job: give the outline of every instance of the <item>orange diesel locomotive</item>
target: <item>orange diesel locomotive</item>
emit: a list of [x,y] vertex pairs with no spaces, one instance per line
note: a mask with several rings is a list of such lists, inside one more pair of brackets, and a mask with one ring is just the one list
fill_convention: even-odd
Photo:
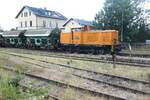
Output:
[[118,31],[114,30],[104,30],[100,31],[102,30],[94,31],[81,31],[74,29],[73,28],[71,32],[62,32],[60,38],[60,42],[63,48],[63,50],[70,50],[72,52],[76,51],[80,51],[96,53],[111,53],[112,49],[113,46],[117,47],[118,43],[119,45],[118,36]]

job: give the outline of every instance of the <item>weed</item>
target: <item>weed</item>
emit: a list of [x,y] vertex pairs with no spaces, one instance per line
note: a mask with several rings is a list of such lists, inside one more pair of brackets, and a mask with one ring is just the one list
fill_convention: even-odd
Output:
[[76,95],[75,91],[74,91],[70,88],[68,87],[64,92],[63,99],[66,100],[76,100]]
[[14,75],[16,76],[12,78],[12,76],[10,75],[7,74],[9,73],[3,73],[2,75],[1,73],[0,84],[0,100],[27,100],[31,98],[31,100],[32,100],[33,97],[38,97],[42,95],[45,95],[47,92],[47,90],[43,88],[38,89],[30,88],[28,90],[28,88],[24,91],[19,85],[19,81],[21,80],[22,76],[18,75]]
[[17,75],[17,76],[11,79],[10,79],[8,83],[10,84],[8,85],[13,85],[11,86],[15,87],[19,86],[19,81],[21,80],[21,76],[19,75]]

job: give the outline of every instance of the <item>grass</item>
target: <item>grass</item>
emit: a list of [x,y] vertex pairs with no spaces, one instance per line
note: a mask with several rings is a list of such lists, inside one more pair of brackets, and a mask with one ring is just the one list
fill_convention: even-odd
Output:
[[150,73],[147,73],[148,80],[150,81]]
[[24,89],[20,87],[19,83],[20,81],[23,77],[23,76],[18,73],[19,74],[15,74],[11,72],[10,72],[0,69],[0,100],[30,100],[28,99],[33,100],[31,99],[36,98],[36,100],[43,100],[41,96],[41,95],[45,95],[47,92],[47,90],[43,88],[35,88],[28,86],[28,88],[24,90]]
[[1,100],[21,100],[21,99],[25,100],[26,97],[25,94],[21,88],[20,87],[19,88],[17,84],[19,84],[17,82],[19,81],[19,77],[20,76],[16,75],[11,76],[13,75],[8,72],[4,72],[6,71],[0,69],[0,74],[1,72],[0,77],[1,75],[0,84],[0,96]]
[[[132,49],[131,54],[131,55],[134,54],[140,54],[143,55],[141,54],[147,55],[145,54],[150,54],[150,49]],[[123,53],[130,53],[130,50],[128,49],[120,51]]]
[[0,53],[0,61],[1,67],[6,67],[15,68],[19,73],[24,72],[28,70],[28,66],[27,66],[23,63],[22,63],[20,59],[10,57]]
[[[0,54],[0,96],[0,100],[25,100],[30,99],[32,100],[32,98],[41,98],[40,96],[45,94],[46,93],[48,92],[44,90],[46,89],[44,89],[40,88],[36,89],[29,86],[28,85],[28,89],[25,90],[20,87],[19,84],[20,80],[23,79],[23,78],[20,73],[25,71],[29,68],[27,66],[22,63],[20,63],[20,58],[19,60],[17,59],[12,58],[8,56],[6,56],[2,54]],[[8,67],[15,68],[17,70],[17,74],[11,73],[13,72],[6,71],[1,69],[3,67]],[[41,100],[43,99],[39,99],[37,100]],[[14,62],[15,61],[17,62]]]
[[[39,56],[38,53],[33,53],[33,55],[27,54],[15,53],[17,54],[38,59],[47,61],[61,64],[70,65],[74,67],[91,70],[95,71],[100,72],[106,73],[113,74],[120,76],[124,76],[133,78],[146,80],[150,81],[150,68],[143,68],[130,66],[122,65],[117,65],[114,69],[112,64],[104,63],[100,63],[84,61],[79,60],[67,59],[59,58],[49,57]],[[92,96],[91,96],[87,93],[83,94],[85,93],[78,94],[80,93],[76,91],[78,90],[75,90],[69,87],[68,87],[64,89],[64,90],[60,96],[63,97],[63,100],[77,100],[77,98],[80,100],[91,100],[96,98]],[[21,70],[25,70],[27,66],[27,64],[22,65],[24,64],[20,61],[24,58],[22,58],[10,56],[0,53],[0,62],[2,65],[17,66],[16,68],[20,69]],[[46,92],[44,89],[40,92],[36,92],[32,86],[32,85],[36,83],[35,81],[31,81],[28,86],[29,86],[30,89],[27,91],[27,95],[30,97],[34,95],[35,96],[37,96],[41,94]],[[56,91],[55,94],[59,94],[61,90],[57,90],[58,86],[55,87],[52,85],[47,88],[47,89],[53,93]],[[68,81],[73,84],[77,82],[80,81],[75,79],[73,80]],[[14,60],[15,59],[21,60],[18,62],[13,62]],[[27,67],[34,67],[31,65]],[[13,51],[9,50],[7,51],[11,52]],[[101,98],[97,98],[98,100]],[[15,49],[14,52],[16,52]],[[26,58],[27,62],[29,59],[27,60]],[[31,62],[33,61],[31,60],[30,60]],[[21,52],[23,52],[22,50]],[[38,91],[40,91],[39,89]],[[18,51],[19,53],[19,50]]]
[[[48,91],[54,92],[57,88],[58,87],[50,86],[47,88],[42,88],[37,89],[34,87],[32,87],[36,84],[39,84],[39,81],[33,80],[27,80],[25,81],[29,81],[27,85],[28,89],[24,91],[18,86],[18,82],[23,78],[18,75],[20,74],[16,75],[10,75],[10,73],[2,71],[0,71],[4,73],[1,73],[0,76],[3,81],[3,85],[1,82],[0,85],[1,85],[0,90],[0,100],[2,99],[7,100],[24,100],[31,99],[42,100],[41,97],[42,93],[44,95],[48,93]],[[94,100],[95,97],[90,95],[91,94],[85,93],[78,93],[80,92],[70,88],[65,88],[61,95],[60,93],[60,97],[64,99],[62,100],[77,100],[77,98],[81,100]],[[14,68],[19,69],[18,73],[19,73],[25,70],[24,69],[20,67],[26,67],[25,65],[21,66],[23,64],[19,63],[21,64],[14,62],[13,63],[13,59],[15,62],[17,60],[17,57],[15,61],[14,59],[15,58],[9,58],[11,57],[1,54],[0,59],[1,66],[5,66],[6,65],[12,67],[16,67]],[[76,82],[76,81],[71,80],[71,81]],[[59,90],[56,94],[58,94]],[[88,99],[91,98],[93,99]],[[22,60],[21,58],[20,60]],[[30,67],[32,67],[31,65]],[[2,78],[3,76],[3,80]],[[11,86],[10,84],[11,82]]]

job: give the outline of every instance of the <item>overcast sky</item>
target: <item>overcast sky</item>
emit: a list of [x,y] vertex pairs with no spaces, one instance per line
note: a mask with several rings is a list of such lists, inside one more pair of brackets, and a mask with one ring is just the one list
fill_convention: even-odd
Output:
[[3,29],[8,30],[17,26],[17,20],[14,18],[24,5],[26,5],[41,8],[45,8],[45,6],[48,10],[52,10],[60,12],[60,13],[69,18],[73,17],[74,18],[78,18],[92,21],[93,20],[95,15],[103,6],[104,0],[0,0],[0,25]]

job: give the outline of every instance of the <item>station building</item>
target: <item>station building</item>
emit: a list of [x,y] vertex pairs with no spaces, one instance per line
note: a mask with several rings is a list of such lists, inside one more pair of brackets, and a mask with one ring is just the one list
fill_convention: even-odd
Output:
[[36,29],[45,29],[47,28],[52,29],[56,27],[61,28],[66,21],[68,19],[65,16],[60,13],[56,11],[47,10],[46,8],[42,9],[44,8],[37,8],[28,6],[24,6],[19,12],[16,17],[17,21],[18,21],[18,25],[17,29],[20,30]]

